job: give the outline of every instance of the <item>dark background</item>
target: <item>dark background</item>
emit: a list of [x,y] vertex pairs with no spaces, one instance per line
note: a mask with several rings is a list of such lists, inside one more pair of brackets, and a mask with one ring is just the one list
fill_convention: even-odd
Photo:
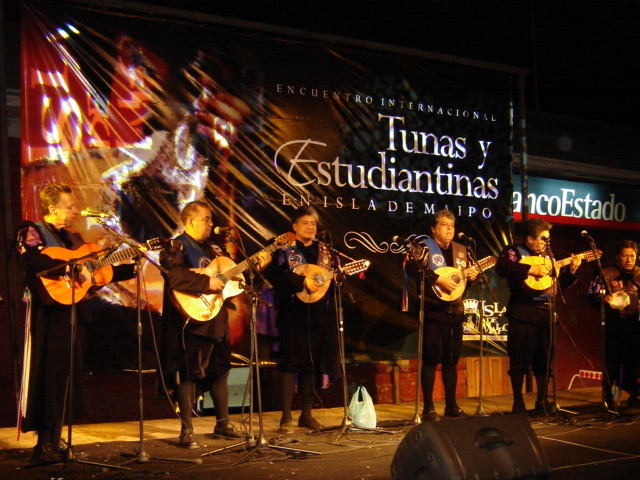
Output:
[[[638,112],[638,75],[640,68],[637,46],[640,42],[640,2],[633,0],[595,1],[540,0],[484,1],[463,0],[365,1],[356,0],[338,1],[305,0],[301,1],[149,1],[138,2],[161,7],[168,7],[257,22],[411,48],[525,68],[530,72],[527,78],[527,105],[530,110],[571,115],[614,125],[640,127]],[[14,24],[18,19],[18,0],[4,0],[6,20]],[[7,74],[8,87],[17,87],[18,69],[9,68]],[[12,49],[17,45],[10,38],[7,43],[7,63],[17,65]],[[6,25],[5,34],[10,34],[14,26]]]

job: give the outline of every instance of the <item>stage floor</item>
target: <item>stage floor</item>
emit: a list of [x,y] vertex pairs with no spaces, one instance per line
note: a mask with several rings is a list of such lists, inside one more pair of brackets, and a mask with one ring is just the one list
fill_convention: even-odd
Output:
[[[266,412],[263,417],[264,439],[272,445],[317,452],[322,455],[304,454],[287,455],[276,449],[265,447],[248,450],[253,452],[236,466],[231,464],[241,459],[248,447],[246,442],[236,449],[202,457],[203,453],[234,444],[228,440],[211,438],[212,417],[194,419],[194,425],[201,448],[188,450],[177,447],[179,422],[175,419],[145,421],[143,447],[150,460],[142,462],[137,452],[141,444],[139,422],[80,424],[73,428],[74,451],[78,460],[116,465],[126,461],[125,454],[134,454],[133,461],[126,470],[99,467],[78,462],[44,466],[28,466],[28,460],[35,437],[31,434],[24,434],[18,443],[15,428],[0,429],[0,478],[24,480],[47,479],[154,479],[213,480],[217,479],[246,480],[262,479],[361,480],[391,480],[390,466],[399,444],[412,427],[393,426],[373,432],[340,429],[344,413],[342,408],[318,409],[316,419],[328,426],[338,426],[335,430],[317,433],[297,428],[287,436],[277,435],[279,412]],[[577,415],[527,415],[529,420],[550,463],[553,479],[631,479],[640,477],[640,410],[622,410],[618,416],[602,412],[598,407],[600,392],[599,387],[558,391],[559,406],[576,411]],[[380,426],[397,425],[414,417],[414,403],[375,405]],[[511,409],[511,396],[488,397],[483,398],[483,409],[498,429],[503,414]],[[478,398],[461,398],[458,403],[469,414],[476,413],[478,405]],[[442,422],[459,422],[462,429],[474,419],[443,419]],[[236,414],[233,419],[239,426],[242,422],[241,414]],[[533,407],[534,396],[527,395],[527,405]],[[254,434],[258,431],[258,417],[254,415]],[[441,413],[443,402],[436,402],[437,408]]]

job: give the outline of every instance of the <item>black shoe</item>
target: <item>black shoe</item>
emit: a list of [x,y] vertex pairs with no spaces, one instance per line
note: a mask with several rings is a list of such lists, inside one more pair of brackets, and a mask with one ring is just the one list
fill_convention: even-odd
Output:
[[298,420],[298,427],[305,428],[314,431],[321,430],[325,426],[321,424],[315,419],[311,416],[300,416]]
[[280,421],[278,431],[278,433],[284,434],[288,434],[293,432],[293,421],[291,417],[284,418],[283,416]]
[[512,408],[511,413],[516,414],[526,414],[527,412],[526,406],[523,400],[514,400],[514,402]]
[[459,406],[455,405],[455,406],[445,408],[444,415],[445,417],[454,418],[459,418],[466,417],[467,415]]
[[68,450],[68,445],[65,440],[61,438],[59,441],[58,453],[61,454],[66,453]]
[[197,448],[199,445],[192,430],[191,429],[187,429],[182,431],[179,438],[179,446],[186,448]]
[[32,454],[29,460],[31,464],[37,465],[44,464],[52,464],[57,463],[61,460],[59,454],[55,450],[51,443],[46,443],[42,444],[37,444],[33,449]]
[[535,402],[534,411],[536,413],[543,413],[549,415],[553,415],[556,411],[555,407],[553,403],[548,401],[549,400],[545,400],[543,401],[537,401]]
[[434,408],[429,408],[431,409],[424,410],[422,414],[422,423],[431,422],[435,422],[440,421],[440,417]]
[[214,428],[213,435],[216,436],[233,439],[242,438],[242,434],[239,430],[233,423],[230,422],[224,425],[216,425]]

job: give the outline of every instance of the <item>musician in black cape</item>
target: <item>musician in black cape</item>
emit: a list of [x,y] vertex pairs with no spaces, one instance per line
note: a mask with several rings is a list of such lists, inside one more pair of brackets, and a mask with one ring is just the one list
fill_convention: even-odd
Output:
[[[551,288],[540,291],[528,287],[524,281],[529,277],[539,279],[554,275],[551,263],[528,264],[520,261],[529,257],[546,257],[550,255],[550,232],[552,225],[541,218],[532,218],[522,224],[522,233],[523,243],[506,246],[499,256],[496,268],[499,275],[507,279],[510,295],[507,306],[506,315],[508,319],[507,348],[509,359],[509,372],[514,396],[512,409],[512,413],[527,413],[522,390],[525,376],[530,367],[536,379],[537,389],[537,398],[535,402],[535,411],[553,414],[554,406],[547,400],[548,382],[550,376],[551,340],[550,320],[552,306],[551,301],[558,291],[558,282],[554,282]],[[575,283],[577,279],[576,272],[581,263],[581,258],[573,255],[570,264],[560,269],[558,279],[561,289],[566,289]]]
[[[46,463],[58,461],[61,453],[67,448],[61,438],[65,411],[70,367],[72,306],[56,302],[48,293],[37,274],[49,270],[48,277],[63,276],[69,272],[65,262],[42,253],[43,248],[55,246],[75,250],[85,243],[80,235],[71,228],[78,214],[78,207],[72,188],[63,184],[51,184],[42,188],[39,193],[40,207],[43,220],[35,222],[25,221],[18,225],[15,244],[20,268],[25,272],[26,298],[31,310],[25,348],[30,349],[30,356],[23,367],[23,386],[21,394],[21,427],[22,432],[37,431],[37,441],[31,456],[31,463]],[[81,416],[83,411],[80,342],[76,340],[74,344],[73,401],[73,418]],[[113,282],[134,277],[134,264],[124,264],[113,268]],[[78,326],[89,322],[90,312],[82,298],[77,298],[76,310]],[[84,265],[76,278],[86,282],[92,275]]]
[[[422,415],[422,422],[439,421],[440,417],[434,408],[433,396],[437,367],[440,363],[445,396],[444,416],[453,418],[467,416],[456,402],[457,366],[462,345],[464,314],[462,295],[450,301],[443,301],[435,292],[434,287],[447,294],[452,293],[459,284],[448,276],[440,275],[435,271],[441,267],[451,267],[462,270],[470,266],[467,247],[453,240],[455,232],[455,215],[448,210],[444,209],[434,213],[430,226],[432,237],[422,241],[426,248],[425,253],[408,265],[408,271],[414,274],[424,269],[426,285],[429,291],[425,297],[426,305],[424,319],[423,347],[421,382],[424,403]],[[478,274],[474,270],[467,270],[468,281],[473,282]]]
[[615,265],[603,269],[604,279],[599,275],[593,281],[589,288],[588,297],[591,304],[599,309],[602,299],[605,303],[605,326],[604,337],[605,345],[604,366],[605,374],[603,380],[604,384],[605,400],[610,407],[614,408],[613,395],[613,385],[628,393],[627,406],[633,408],[640,407],[640,401],[638,397],[640,393],[640,318],[639,307],[640,267],[636,266],[638,248],[636,242],[624,239],[615,246]]
[[[233,307],[230,300],[225,301],[220,310],[212,319],[205,321],[195,321],[180,311],[171,295],[174,290],[194,295],[203,294],[221,294],[225,284],[223,280],[207,271],[206,267],[217,257],[226,256],[226,252],[209,239],[213,226],[211,209],[205,202],[195,201],[186,205],[180,214],[185,230],[171,242],[170,248],[164,250],[160,256],[160,264],[169,271],[164,275],[165,281],[162,322],[161,357],[163,380],[174,400],[178,402],[181,425],[179,445],[188,448],[198,447],[192,424],[192,411],[197,392],[210,392],[215,408],[216,424],[213,430],[213,435],[230,438],[240,438],[241,434],[229,417],[227,380],[231,366],[231,348],[228,309]],[[270,255],[261,252],[257,255],[260,261],[259,268],[263,268],[270,260]]]
[[317,214],[313,208],[299,207],[291,218],[296,244],[277,251],[265,273],[275,289],[276,294],[277,318],[276,322],[279,335],[278,368],[281,374],[281,391],[282,413],[280,421],[280,432],[285,433],[292,431],[293,422],[291,410],[296,380],[301,394],[301,412],[297,426],[315,431],[324,427],[311,415],[318,388],[339,375],[336,314],[333,296],[333,288],[329,288],[322,298],[314,302],[308,303],[300,299],[298,293],[312,294],[318,291],[318,286],[313,278],[293,272],[296,268],[306,264],[318,266],[329,271],[338,266],[337,259],[327,245],[316,240],[318,221]]

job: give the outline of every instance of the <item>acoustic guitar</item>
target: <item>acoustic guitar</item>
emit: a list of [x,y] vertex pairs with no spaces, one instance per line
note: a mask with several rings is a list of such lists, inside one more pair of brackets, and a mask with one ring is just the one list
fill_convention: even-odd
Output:
[[[84,258],[76,262],[86,267],[91,273],[91,279],[82,280],[75,278],[75,293],[72,292],[73,286],[70,275],[58,276],[40,276],[41,281],[48,293],[56,302],[67,305],[71,305],[74,295],[76,302],[80,301],[92,287],[99,287],[110,283],[113,277],[113,264],[136,256],[140,251],[136,248],[127,248],[113,252],[109,254],[99,255],[106,250],[97,244],[88,243],[74,250],[54,246],[43,249],[41,253],[45,254],[54,259],[70,262],[75,259]],[[166,241],[160,238],[154,238],[140,245],[141,249],[151,251],[163,249]]]
[[[524,284],[531,289],[538,291],[546,290],[552,287],[555,282],[555,276],[548,275],[541,277],[535,277],[530,275],[524,280]],[[535,256],[528,256],[520,259],[520,263],[526,264],[531,266],[538,265],[545,265],[550,272],[552,272],[552,261],[549,257]],[[601,257],[602,251],[597,249],[595,253],[591,250],[589,250],[573,256],[581,258],[584,261],[591,261]],[[571,263],[572,257],[568,257],[564,259],[555,261],[555,269],[557,270]]]
[[457,283],[457,285],[451,293],[444,292],[441,288],[436,285],[432,285],[432,289],[438,299],[449,302],[456,300],[463,294],[466,286],[466,281],[468,274],[474,272],[479,273],[493,267],[497,262],[497,258],[493,256],[488,256],[478,261],[477,265],[473,265],[463,270],[456,268],[447,266],[438,268],[434,271],[438,276],[447,277]]
[[303,264],[298,266],[294,269],[294,273],[303,275],[308,278],[314,281],[319,287],[316,292],[310,293],[305,289],[301,292],[296,293],[296,296],[302,301],[306,303],[313,303],[321,299],[326,293],[335,275],[340,272],[347,275],[351,275],[366,271],[370,265],[370,260],[357,260],[332,270],[328,270],[317,265],[313,264]]
[[183,315],[189,319],[198,322],[204,322],[212,319],[217,315],[226,299],[235,297],[244,291],[244,277],[242,273],[252,265],[258,263],[258,254],[263,253],[271,253],[278,249],[283,248],[295,242],[295,235],[292,231],[277,237],[272,244],[236,265],[230,258],[222,256],[214,258],[205,269],[208,275],[220,278],[225,284],[222,292],[206,294],[192,294],[176,290],[172,291],[174,302]]

